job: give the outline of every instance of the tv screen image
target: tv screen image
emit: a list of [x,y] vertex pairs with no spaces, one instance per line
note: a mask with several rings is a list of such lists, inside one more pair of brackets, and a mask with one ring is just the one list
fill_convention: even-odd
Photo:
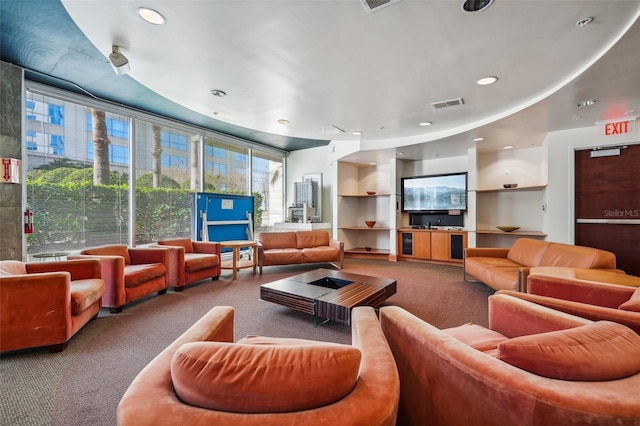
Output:
[[439,212],[451,210],[456,210],[467,211],[467,173],[449,174],[409,177],[401,179],[401,190],[402,212]]

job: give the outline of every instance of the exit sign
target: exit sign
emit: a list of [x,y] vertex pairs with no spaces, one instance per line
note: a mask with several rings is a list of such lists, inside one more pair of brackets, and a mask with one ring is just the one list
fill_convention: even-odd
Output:
[[609,136],[614,135],[628,133],[629,129],[629,121],[620,121],[622,122],[605,123],[604,128],[605,136]]

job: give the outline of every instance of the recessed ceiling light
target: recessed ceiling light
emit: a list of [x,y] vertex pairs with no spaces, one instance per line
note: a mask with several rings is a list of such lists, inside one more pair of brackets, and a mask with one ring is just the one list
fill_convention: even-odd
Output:
[[490,85],[496,82],[497,82],[498,78],[494,76],[488,76],[478,80],[476,83],[479,85]]
[[141,7],[136,10],[140,17],[147,22],[156,25],[160,25],[165,24],[166,20],[163,15],[156,11],[148,8]]
[[210,91],[213,96],[219,97],[223,97],[227,96],[227,93],[221,90],[217,89],[214,89]]
[[598,102],[598,100],[596,99],[591,99],[583,101],[582,101],[577,104],[577,107],[581,108],[584,107],[591,106]]
[[585,27],[591,23],[593,21],[593,17],[587,17],[579,20],[576,24],[576,26],[581,27]]
[[433,123],[429,121],[422,121],[424,122],[420,122],[419,125],[420,126],[424,127],[432,125]]
[[483,141],[484,139],[484,137],[476,137],[472,139],[472,141],[477,142]]
[[512,149],[514,147],[512,146],[508,145],[510,146],[504,146],[503,149],[508,150],[508,149]]
[[369,165],[375,165],[378,163],[374,162],[370,162]]
[[467,12],[477,12],[482,10],[486,8],[492,4],[494,0],[465,0],[462,6],[463,10]]
[[277,122],[278,124],[285,125],[289,124],[289,121],[285,119],[278,119]]
[[361,131],[353,131],[352,134],[357,136],[362,135],[363,132]]

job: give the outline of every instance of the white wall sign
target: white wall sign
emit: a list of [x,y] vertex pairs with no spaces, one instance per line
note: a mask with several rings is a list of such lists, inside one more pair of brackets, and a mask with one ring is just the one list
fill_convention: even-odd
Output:
[[21,161],[17,159],[11,158],[2,158],[1,161],[2,167],[2,171],[0,177],[0,183],[20,183],[21,171]]

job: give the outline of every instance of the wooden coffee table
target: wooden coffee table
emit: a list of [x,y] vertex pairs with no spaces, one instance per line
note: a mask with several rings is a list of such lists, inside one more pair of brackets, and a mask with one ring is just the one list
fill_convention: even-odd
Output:
[[326,269],[318,269],[297,275],[260,286],[260,299],[278,304],[313,315],[315,326],[318,318],[322,318],[350,325],[351,309],[357,306],[365,306],[380,307],[386,299],[397,292],[397,282],[392,279],[367,276]]

